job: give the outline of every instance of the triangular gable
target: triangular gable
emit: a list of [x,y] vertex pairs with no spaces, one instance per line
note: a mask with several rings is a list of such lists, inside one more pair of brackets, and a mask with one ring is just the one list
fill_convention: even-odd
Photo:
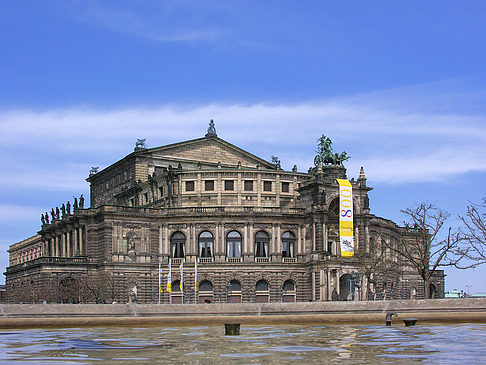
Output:
[[205,137],[202,138],[186,141],[164,146],[148,149],[143,153],[150,153],[153,157],[190,160],[205,163],[216,164],[220,162],[225,165],[236,165],[240,162],[242,167],[247,167],[254,168],[258,165],[264,168],[275,168],[272,164],[264,160],[217,137]]

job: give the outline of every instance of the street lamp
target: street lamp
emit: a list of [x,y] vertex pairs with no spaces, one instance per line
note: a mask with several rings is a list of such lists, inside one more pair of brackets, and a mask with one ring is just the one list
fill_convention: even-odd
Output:
[[471,285],[466,285],[467,289],[467,296],[470,297],[470,291]]

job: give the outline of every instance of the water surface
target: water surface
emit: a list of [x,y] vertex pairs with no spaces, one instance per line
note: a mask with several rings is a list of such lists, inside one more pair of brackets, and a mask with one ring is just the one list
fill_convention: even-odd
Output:
[[260,326],[241,325],[241,336],[224,336],[224,326],[194,327],[158,327],[140,328],[116,327],[81,329],[15,330],[0,332],[0,362],[48,364],[59,363],[87,364],[100,363],[127,364],[142,363],[201,364],[277,364],[303,361],[307,364],[338,363],[380,364],[450,364],[465,363],[486,364],[486,324],[430,325],[418,325],[414,327],[391,326],[328,325],[324,326],[292,325]]

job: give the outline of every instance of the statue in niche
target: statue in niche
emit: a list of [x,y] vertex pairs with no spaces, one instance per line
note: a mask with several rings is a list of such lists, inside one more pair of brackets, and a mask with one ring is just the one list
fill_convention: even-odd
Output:
[[131,235],[127,237],[127,250],[128,256],[132,262],[136,260],[136,255],[135,244],[134,235]]
[[326,193],[324,190],[321,195],[321,205],[325,207],[326,203]]
[[369,204],[369,199],[368,195],[366,195],[364,201],[364,208],[369,210],[370,209]]

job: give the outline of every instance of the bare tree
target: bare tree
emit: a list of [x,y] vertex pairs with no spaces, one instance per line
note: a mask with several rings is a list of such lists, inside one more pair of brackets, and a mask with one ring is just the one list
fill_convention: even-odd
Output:
[[371,291],[372,290],[376,291],[378,285],[392,278],[398,278],[401,272],[401,268],[399,264],[390,254],[390,250],[385,242],[386,240],[379,235],[370,240],[368,250],[361,250],[357,252],[357,257],[360,258],[360,266],[364,275],[367,279],[366,294],[368,298],[372,298]]
[[440,267],[453,266],[458,267],[460,261],[465,257],[467,250],[463,250],[460,246],[463,241],[460,238],[458,233],[452,233],[451,228],[448,229],[447,234],[443,232],[445,222],[450,215],[431,203],[421,203],[409,208],[401,211],[406,217],[405,224],[405,237],[403,242],[396,247],[389,245],[390,249],[396,251],[403,259],[405,264],[409,265],[417,271],[423,280],[424,284],[425,299],[430,297],[430,282],[431,278]]
[[482,202],[478,204],[472,203],[467,207],[467,212],[465,217],[460,216],[459,218],[465,226],[460,228],[460,237],[467,243],[467,247],[465,250],[465,255],[467,259],[467,264],[459,268],[471,268],[486,263],[486,197],[483,197]]

